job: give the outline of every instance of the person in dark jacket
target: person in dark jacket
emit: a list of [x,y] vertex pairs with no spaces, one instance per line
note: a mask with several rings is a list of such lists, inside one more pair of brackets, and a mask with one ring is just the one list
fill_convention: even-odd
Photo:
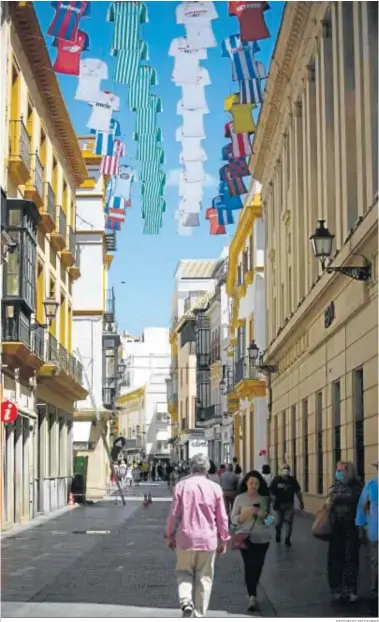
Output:
[[275,499],[273,508],[276,512],[276,542],[281,543],[281,533],[283,525],[285,525],[285,546],[291,547],[291,538],[293,526],[294,510],[294,499],[296,494],[300,504],[300,509],[303,510],[304,506],[300,485],[296,478],[291,475],[291,470],[289,464],[284,464],[282,468],[282,474],[274,478],[270,486],[270,491]]
[[360,547],[359,530],[355,523],[357,508],[361,492],[361,485],[358,479],[355,466],[352,462],[337,462],[335,477],[335,482],[330,488],[327,500],[332,531],[329,541],[328,560],[328,576],[329,586],[333,600],[339,600],[346,597],[350,603],[355,603],[358,599],[357,588],[359,565],[359,551]]

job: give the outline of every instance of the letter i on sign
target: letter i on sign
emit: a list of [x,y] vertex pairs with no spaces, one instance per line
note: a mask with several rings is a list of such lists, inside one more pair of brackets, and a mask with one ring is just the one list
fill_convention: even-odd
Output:
[[16,419],[18,415],[18,411],[17,407],[14,403],[7,400],[1,403],[1,421],[6,424],[12,423]]

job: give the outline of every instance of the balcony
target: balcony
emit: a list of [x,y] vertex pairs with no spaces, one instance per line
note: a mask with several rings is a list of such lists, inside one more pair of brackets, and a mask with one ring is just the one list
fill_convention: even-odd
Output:
[[239,403],[239,397],[235,391],[235,372],[234,367],[227,367],[226,372],[226,379],[227,401],[227,406],[229,414],[234,413],[238,409]]
[[44,182],[44,202],[42,207],[40,211],[41,218],[41,222],[40,226],[42,230],[46,233],[51,233],[55,229],[56,217],[56,197],[52,187],[49,182]]
[[204,409],[204,417],[203,421],[207,423],[207,422],[221,420],[222,418],[222,412],[220,403],[215,405],[212,405]]
[[79,245],[76,246],[75,257],[75,264],[71,267],[69,269],[69,274],[71,278],[71,279],[76,280],[81,276],[80,266],[81,254],[81,249]]
[[115,298],[114,289],[112,288],[107,290],[106,289],[105,304],[104,321],[107,323],[113,323],[115,320]]
[[51,242],[54,247],[58,252],[65,248],[66,244],[66,216],[61,206],[56,206],[56,226],[54,230],[51,235]]
[[30,154],[31,144],[31,140],[26,128],[22,119],[18,120],[10,121],[9,138],[9,151],[8,172],[11,179],[15,185],[23,185],[30,179],[31,163],[31,158]]
[[157,412],[155,418],[155,422],[156,428],[162,430],[162,429],[166,429],[169,425],[170,421],[168,414],[169,413],[165,413]]
[[104,378],[103,380],[102,395],[102,399],[104,407],[110,410],[114,410],[115,406],[116,388],[116,382],[115,378]]
[[44,327],[37,323],[37,327],[33,330],[31,330],[30,318],[17,306],[3,305],[2,310],[2,353],[3,363],[12,369],[19,367],[23,369],[29,368],[28,372],[31,376],[33,370],[37,370],[43,365],[44,353]]
[[31,163],[32,171],[31,176],[25,186],[25,198],[33,201],[38,208],[42,207],[44,200],[44,185],[43,181],[44,171],[42,164],[36,152],[31,155]]
[[249,356],[242,356],[237,362],[235,366],[235,391],[239,397],[245,398],[260,397],[264,397],[266,393],[266,385],[264,380],[260,379],[254,364],[249,358]]
[[62,251],[61,256],[62,263],[68,268],[70,268],[75,264],[76,256],[76,235],[71,226],[67,226],[66,241],[65,249]]
[[155,456],[156,458],[163,457],[161,458],[168,457],[170,454],[170,447],[168,443],[168,441],[159,441],[156,443],[156,447]]
[[106,253],[111,253],[116,252],[117,248],[116,247],[116,232],[106,232],[105,235],[105,249]]
[[39,371],[39,379],[48,385],[52,391],[57,390],[65,395],[74,401],[85,399],[88,394],[87,390],[83,387],[82,366],[57,340],[53,334],[48,335],[46,362]]

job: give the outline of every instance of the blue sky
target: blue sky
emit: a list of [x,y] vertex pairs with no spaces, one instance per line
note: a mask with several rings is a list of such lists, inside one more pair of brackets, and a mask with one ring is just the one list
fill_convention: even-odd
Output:
[[[174,186],[166,187],[167,208],[161,233],[157,236],[144,236],[140,207],[140,184],[133,185],[132,209],[128,210],[127,219],[118,235],[118,249],[110,273],[110,285],[115,286],[117,318],[120,329],[139,334],[145,326],[167,326],[170,319],[174,272],[179,259],[217,258],[231,239],[235,227],[228,227],[228,236],[210,236],[208,223],[204,217],[206,209],[217,192],[221,150],[227,141],[223,136],[224,125],[229,119],[223,105],[225,97],[237,90],[231,78],[230,60],[221,56],[221,42],[225,37],[239,32],[238,20],[228,15],[227,2],[221,1],[215,3],[220,18],[213,22],[214,32],[220,47],[208,50],[208,59],[201,62],[209,71],[212,85],[205,88],[210,114],[205,116],[206,140],[202,143],[207,154],[206,171],[209,176],[204,198],[200,227],[195,230],[192,237],[177,236],[174,214],[178,204],[178,188]],[[151,90],[162,98],[164,111],[158,115],[158,122],[163,131],[166,162],[163,168],[167,174],[179,168],[179,144],[175,140],[175,131],[182,119],[176,115],[176,107],[182,91],[171,82],[174,59],[167,54],[171,39],[184,35],[184,27],[175,23],[175,9],[178,3],[170,1],[147,2],[150,23],[141,26],[141,37],[148,42],[150,54],[149,64],[158,70],[159,85]],[[110,2],[97,1],[92,3],[92,16],[81,20],[81,28],[90,36],[90,49],[81,58],[100,58],[108,63],[109,74],[112,78],[115,60],[109,55],[113,26],[105,20]],[[134,114],[127,110],[127,87],[110,80],[101,82],[104,90],[112,90],[121,98],[121,110],[114,116],[119,120],[128,155],[124,162],[134,165],[135,145],[130,138],[134,128]],[[74,100],[77,83],[77,77],[58,75],[62,91],[76,131],[78,135],[87,133],[86,124],[90,114],[89,105]],[[265,12],[265,18],[272,38],[259,42],[262,51],[256,57],[268,67],[275,42],[283,10],[284,2],[270,2],[271,9]],[[45,36],[54,13],[49,2],[35,2],[37,13]],[[46,38],[51,57],[55,58],[56,50],[51,45],[51,37]]]

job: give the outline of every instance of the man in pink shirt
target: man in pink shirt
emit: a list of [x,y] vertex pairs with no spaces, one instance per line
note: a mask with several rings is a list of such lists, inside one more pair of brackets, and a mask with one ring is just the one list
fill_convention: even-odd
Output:
[[180,604],[184,617],[205,617],[208,608],[212,589],[216,553],[224,555],[230,535],[221,486],[206,477],[210,466],[209,460],[205,455],[199,454],[193,457],[190,462],[191,475],[179,481],[174,490],[172,503],[166,526],[166,537],[169,548],[176,549],[177,559],[176,571]]

